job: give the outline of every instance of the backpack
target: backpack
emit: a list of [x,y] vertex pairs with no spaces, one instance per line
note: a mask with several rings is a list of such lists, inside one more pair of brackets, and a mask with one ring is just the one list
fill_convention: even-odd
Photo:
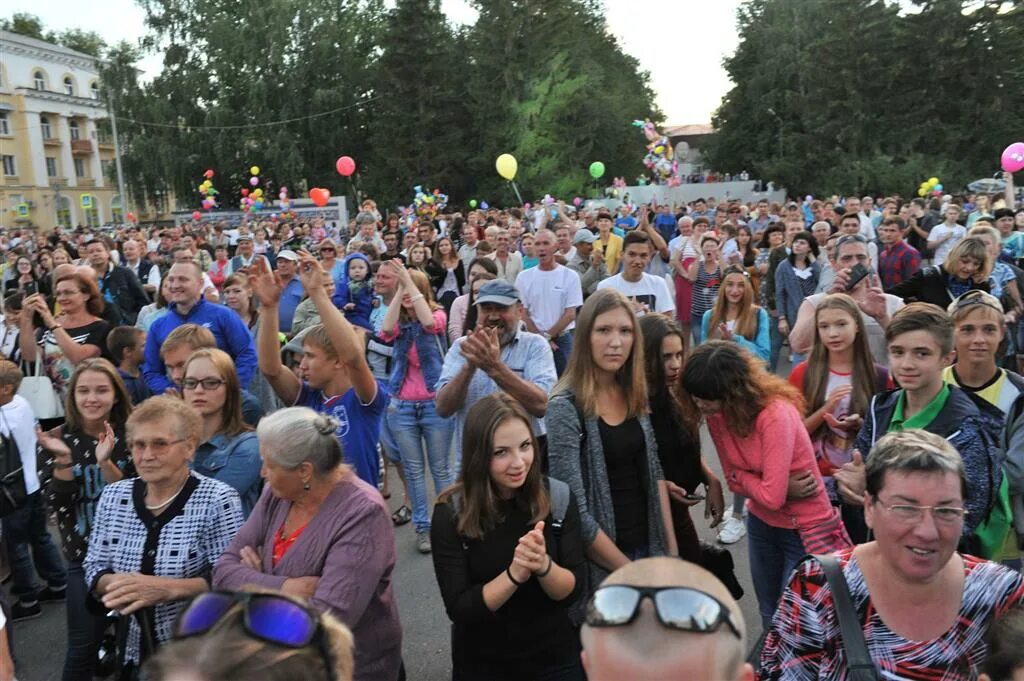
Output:
[[391,379],[394,350],[393,342],[389,343],[371,334],[366,334],[366,340],[365,353],[367,362],[375,378],[386,383]]
[[[25,480],[24,469],[19,448],[14,438],[13,434],[8,425],[6,434],[0,434],[0,518],[10,515],[23,506],[28,496]],[[4,421],[6,426],[6,417]]]

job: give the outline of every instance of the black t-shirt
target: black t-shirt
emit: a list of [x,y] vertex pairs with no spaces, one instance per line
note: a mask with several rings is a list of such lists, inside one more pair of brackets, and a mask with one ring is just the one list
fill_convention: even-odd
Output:
[[670,406],[656,403],[652,400],[650,418],[655,435],[660,462],[666,479],[678,485],[691,493],[700,485],[706,482],[701,464],[700,443],[689,435],[681,425]]
[[[88,537],[91,532],[97,505],[102,491],[106,484],[95,456],[97,440],[89,435],[79,432],[63,433],[62,438],[71,450],[74,481],[52,479],[45,490],[49,504],[55,510],[64,553],[69,562],[79,563],[84,560],[88,549]],[[126,478],[136,476],[136,471],[126,444],[123,429],[115,431],[115,443],[111,456],[112,460]]]
[[493,614],[483,602],[483,585],[502,574],[511,563],[519,538],[533,528],[528,511],[518,508],[514,501],[498,501],[504,520],[478,540],[465,539],[458,534],[452,504],[439,502],[435,507],[431,525],[432,555],[436,577],[449,618],[453,621],[452,636],[453,679],[488,679],[498,681],[538,678],[545,672],[579,660],[579,639],[569,620],[568,609],[578,595],[585,572],[585,560],[578,507],[571,498],[560,534],[552,528],[550,514],[545,524],[544,534],[547,550],[557,564],[573,572],[576,577],[576,590],[566,598],[557,602],[548,597],[536,578],[530,578]]
[[648,544],[648,512],[646,486],[646,444],[643,430],[638,419],[632,418],[612,427],[599,418],[599,429],[604,453],[616,527],[616,546],[625,553],[641,548],[646,548]]

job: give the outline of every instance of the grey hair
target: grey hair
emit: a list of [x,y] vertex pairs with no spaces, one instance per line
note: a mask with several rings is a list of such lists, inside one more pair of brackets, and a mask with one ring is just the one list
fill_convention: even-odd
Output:
[[376,223],[377,220],[374,214],[369,212],[364,211],[358,213],[355,219],[356,224],[359,225],[366,223]]
[[257,427],[257,434],[263,454],[285,469],[294,470],[305,462],[311,463],[318,474],[331,472],[343,462],[343,453],[336,431],[340,424],[337,419],[326,414],[320,414],[307,407],[291,407],[279,410],[261,419]]
[[962,497],[967,498],[967,481],[963,461],[957,449],[949,442],[940,436],[918,429],[911,429],[903,431],[893,432],[884,436],[875,443],[866,462],[866,492],[875,499],[882,488],[885,474],[889,472],[910,473],[914,472],[929,473],[952,473],[960,479]]

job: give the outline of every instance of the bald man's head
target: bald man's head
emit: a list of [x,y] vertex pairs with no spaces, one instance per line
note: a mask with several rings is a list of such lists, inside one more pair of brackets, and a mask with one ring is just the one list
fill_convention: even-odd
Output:
[[[680,681],[693,679],[752,680],[754,671],[745,662],[746,641],[737,637],[728,624],[722,623],[714,633],[689,632],[665,627],[658,621],[652,600],[645,598],[640,602],[639,611],[632,622],[624,626],[594,627],[584,624],[581,635],[584,650],[583,662],[590,681],[610,681],[629,678],[638,681]],[[702,592],[716,599],[728,608],[741,633],[746,631],[741,611],[725,586],[709,572],[694,564],[674,558],[661,557],[644,559],[630,563],[611,574],[602,583],[602,587],[615,584],[642,587],[686,587]]]

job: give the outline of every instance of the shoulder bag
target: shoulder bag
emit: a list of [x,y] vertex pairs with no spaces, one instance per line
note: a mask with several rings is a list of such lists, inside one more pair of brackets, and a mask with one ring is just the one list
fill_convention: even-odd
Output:
[[34,374],[24,377],[17,393],[30,403],[35,419],[51,419],[64,417],[64,408],[61,398],[54,387],[52,380],[43,371],[45,352],[45,346],[38,346]]

